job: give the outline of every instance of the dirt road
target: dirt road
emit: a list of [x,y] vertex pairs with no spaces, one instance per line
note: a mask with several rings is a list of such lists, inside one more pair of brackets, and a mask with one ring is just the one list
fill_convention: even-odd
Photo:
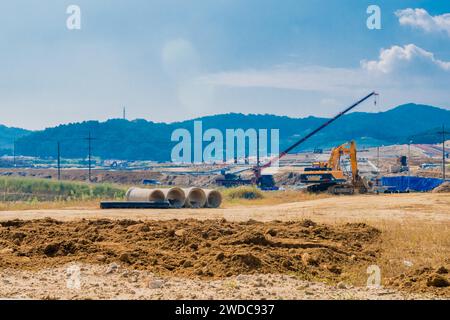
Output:
[[336,197],[268,206],[243,206],[218,209],[194,209],[166,210],[162,209],[144,210],[110,210],[75,208],[48,210],[4,211],[0,212],[0,220],[23,219],[41,219],[47,217],[63,221],[69,221],[83,218],[90,219],[108,218],[113,219],[158,220],[183,219],[189,218],[202,220],[209,219],[219,219],[224,218],[230,221],[246,221],[250,219],[261,221],[293,221],[305,219],[312,219],[318,222],[339,222],[348,221],[367,222],[387,220],[392,220],[400,222],[404,220],[411,220],[435,222],[450,222],[450,194],[414,193],[416,194],[370,195],[363,195],[348,197]]

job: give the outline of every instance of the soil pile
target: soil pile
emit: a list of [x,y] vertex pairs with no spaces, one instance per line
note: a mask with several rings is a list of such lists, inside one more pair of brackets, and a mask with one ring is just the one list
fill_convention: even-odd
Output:
[[424,267],[414,270],[406,274],[402,274],[387,281],[387,284],[394,287],[397,287],[403,290],[418,292],[432,292],[438,295],[442,295],[448,297],[450,294],[450,277],[449,266],[441,266],[436,268]]
[[432,191],[434,193],[450,193],[450,182],[445,182],[439,186]]
[[213,278],[256,273],[297,273],[325,278],[337,278],[346,267],[362,262],[374,261],[378,252],[378,240],[380,232],[376,229],[364,224],[347,224],[339,226],[320,225],[308,220],[297,222],[276,222],[264,223],[251,220],[243,223],[229,222],[223,219],[203,221],[191,220],[151,221],[146,222],[129,220],[84,220],[69,222],[62,222],[50,219],[27,221],[16,220],[0,222],[0,268],[15,268],[36,269],[77,261],[89,263],[118,263],[135,269],[152,271],[156,274]]

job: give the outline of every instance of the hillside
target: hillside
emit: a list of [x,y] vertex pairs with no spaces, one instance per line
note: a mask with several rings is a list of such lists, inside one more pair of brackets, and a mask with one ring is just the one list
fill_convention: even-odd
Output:
[[[281,149],[287,146],[325,121],[326,119],[313,117],[303,118],[292,118],[280,116],[265,115],[222,114],[169,124],[140,120],[129,121],[118,119],[114,119],[104,122],[92,121],[62,125],[44,130],[31,133],[17,140],[17,153],[24,155],[47,157],[54,157],[56,153],[56,142],[61,141],[62,158],[81,158],[87,155],[87,138],[89,131],[95,139],[92,143],[93,154],[102,158],[116,159],[170,161],[171,150],[175,143],[170,141],[171,133],[178,128],[184,128],[192,132],[194,120],[201,120],[203,124],[203,132],[209,128],[217,128],[223,132],[227,129],[270,128],[280,128]],[[445,123],[450,129],[450,111],[434,107],[414,104],[406,104],[385,112],[375,113],[365,113],[359,112],[348,114],[330,126],[308,141],[297,149],[329,148],[354,138],[361,146],[370,146],[406,143],[411,139],[417,137],[420,143],[433,143],[439,140],[430,133]]]
[[0,154],[11,153],[11,152],[13,148],[14,140],[19,138],[29,133],[30,133],[30,131],[18,128],[7,127],[3,125],[0,125]]

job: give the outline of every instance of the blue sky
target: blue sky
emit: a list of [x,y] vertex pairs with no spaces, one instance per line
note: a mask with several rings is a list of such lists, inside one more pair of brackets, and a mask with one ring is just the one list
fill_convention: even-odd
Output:
[[[126,105],[128,117],[168,122],[225,112],[267,113],[301,117],[310,115],[329,116],[370,91],[377,90],[381,93],[379,105],[365,104],[358,111],[382,111],[402,103],[413,102],[431,104],[450,110],[450,1],[438,1],[290,0],[219,0],[211,1],[167,0],[163,1],[51,0],[31,1],[16,0],[0,3],[0,86],[1,124],[36,129],[64,123],[95,119],[103,120],[121,115],[122,107]],[[76,3],[81,9],[81,30],[67,30],[66,25],[66,7]],[[370,30],[366,27],[367,7],[372,4],[381,6],[382,30]]]

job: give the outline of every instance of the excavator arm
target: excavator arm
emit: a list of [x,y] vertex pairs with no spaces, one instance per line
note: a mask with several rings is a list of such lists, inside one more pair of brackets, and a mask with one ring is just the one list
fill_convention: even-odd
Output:
[[340,163],[341,157],[342,155],[346,153],[346,145],[348,144],[344,144],[340,146],[332,149],[329,160],[328,161],[326,166],[331,169],[337,171],[341,169]]
[[261,173],[263,169],[271,167],[272,164],[280,160],[290,152],[320,131],[325,128],[344,115],[368,99],[373,96],[375,97],[375,105],[376,103],[376,98],[379,94],[375,92],[372,92],[366,96],[347,108],[343,111],[338,114],[334,117],[328,120],[317,128],[302,138],[282,152],[277,156],[276,156],[270,160],[265,164],[261,166],[258,164],[252,168],[255,182],[261,178]]
[[[281,159],[297,147],[325,128],[340,118],[371,97],[377,97],[379,93],[372,92],[366,96],[353,104],[332,118],[328,120],[318,127],[310,132],[305,136],[286,149],[278,155],[274,157],[262,166],[258,164],[250,169],[253,171],[253,176],[250,182],[254,184],[260,185],[260,187],[273,187],[274,185],[272,176],[271,182],[268,185],[262,178],[262,170],[271,167],[273,163],[275,163]],[[224,179],[218,179],[217,182],[223,185]],[[241,182],[247,184],[247,181],[239,180],[233,181],[234,182]],[[339,161],[335,161],[333,158],[333,163],[339,166]],[[339,155],[335,153],[336,159]]]
[[351,141],[333,149],[330,156],[329,160],[326,166],[334,171],[341,171],[341,159],[342,155],[347,155],[349,156],[352,174],[352,181],[355,186],[359,178],[358,164],[357,159],[357,149],[355,141]]
[[350,161],[352,172],[352,179],[353,185],[357,185],[360,178],[359,175],[357,157],[357,150],[355,141],[351,141],[350,144],[349,154],[350,156]]

